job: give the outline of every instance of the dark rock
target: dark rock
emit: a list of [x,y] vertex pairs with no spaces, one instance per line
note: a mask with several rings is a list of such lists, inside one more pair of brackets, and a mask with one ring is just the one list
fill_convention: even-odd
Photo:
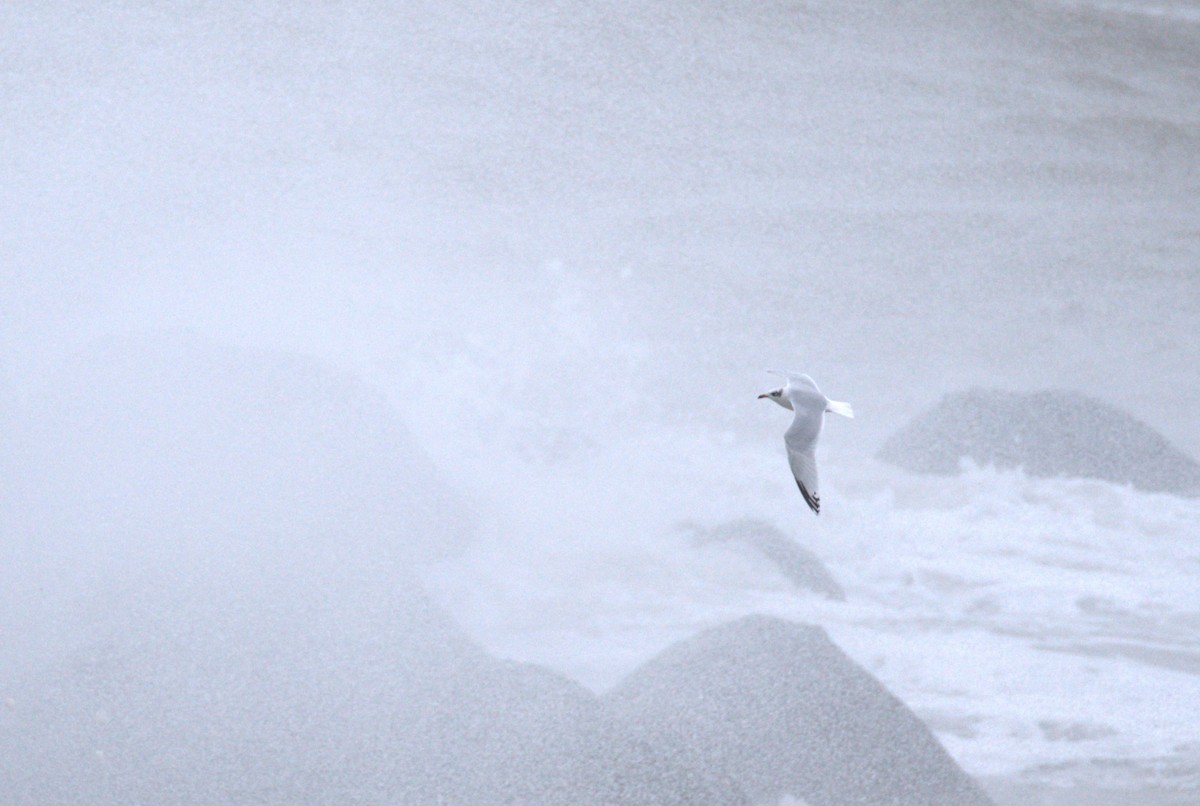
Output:
[[378,576],[349,584],[316,579],[308,572],[275,577],[230,571],[220,585],[215,577],[157,594],[117,620],[103,638],[40,670],[36,678],[0,691],[10,702],[0,714],[0,787],[7,803],[250,803],[491,804],[495,803],[732,804],[747,802],[738,789],[686,766],[667,746],[636,741],[603,714],[595,695],[544,669],[494,660],[478,649],[426,601],[404,576],[388,585]]
[[706,530],[693,524],[685,525],[695,533],[694,542],[697,546],[717,544],[738,544],[747,546],[771,562],[784,577],[803,590],[810,591],[836,601],[844,601],[846,597],[843,589],[816,555],[786,536],[782,531],[770,524],[756,519],[747,518],[731,521]]
[[0,585],[0,799],[5,803],[454,804],[724,804],[745,802],[737,788],[682,763],[669,746],[636,741],[608,718],[594,694],[544,669],[498,661],[482,651],[425,598],[411,568],[415,559],[437,555],[466,538],[461,508],[378,395],[355,381],[299,359],[171,338],[161,341],[113,343],[83,356],[19,423],[9,467],[23,470],[5,489],[0,522],[6,540]]
[[1050,391],[1022,394],[983,389],[951,394],[887,440],[878,453],[880,459],[912,471],[947,475],[959,473],[961,460],[967,457],[977,464],[1008,468],[1020,467],[1032,476],[1093,478],[1131,485],[1139,489],[1193,496],[1200,495],[1200,465],[1173,446],[1151,428],[1113,406],[1072,391]]
[[756,801],[773,802],[786,794],[816,806],[939,804],[943,806],[990,803],[979,787],[953,761],[922,722],[908,708],[831,643],[822,629],[753,615],[708,631],[672,646],[632,674],[604,698],[615,718],[650,737],[660,737],[684,744],[694,766],[720,771],[738,781]]

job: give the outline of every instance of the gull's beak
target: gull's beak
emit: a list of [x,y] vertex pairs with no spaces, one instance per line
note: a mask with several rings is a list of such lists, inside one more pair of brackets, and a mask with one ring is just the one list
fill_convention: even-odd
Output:
[[763,399],[769,397],[769,395],[765,393],[764,394],[760,394],[757,398],[758,399]]

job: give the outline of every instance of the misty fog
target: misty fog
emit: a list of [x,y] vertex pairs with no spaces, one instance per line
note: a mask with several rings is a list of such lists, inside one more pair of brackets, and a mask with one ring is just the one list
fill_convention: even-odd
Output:
[[[971,0],[958,4],[529,2],[94,3],[15,1],[0,5],[0,795],[2,803],[325,803],[1186,804],[1200,799],[1200,498],[1200,6],[1190,0]],[[821,515],[814,518],[792,481],[781,440],[792,416],[756,396],[778,384],[766,367],[809,373],[829,397],[853,403],[856,419],[828,418],[819,445]]]

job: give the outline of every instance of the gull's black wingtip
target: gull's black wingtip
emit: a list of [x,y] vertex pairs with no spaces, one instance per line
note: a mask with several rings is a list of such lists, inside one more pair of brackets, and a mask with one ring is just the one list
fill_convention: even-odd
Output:
[[798,479],[796,479],[797,485],[805,501],[810,508],[816,515],[820,515],[820,505],[819,496],[812,495]]

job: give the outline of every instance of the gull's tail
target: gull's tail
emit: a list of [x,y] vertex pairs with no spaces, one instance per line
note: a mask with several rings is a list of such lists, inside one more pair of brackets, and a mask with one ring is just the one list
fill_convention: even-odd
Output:
[[854,415],[852,407],[849,403],[831,400],[827,400],[825,411],[835,413],[853,419]]

